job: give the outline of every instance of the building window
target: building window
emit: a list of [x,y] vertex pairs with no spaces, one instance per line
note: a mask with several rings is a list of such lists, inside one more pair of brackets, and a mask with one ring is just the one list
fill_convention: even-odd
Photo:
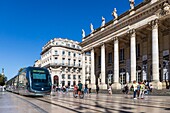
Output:
[[81,79],[81,75],[78,75],[78,78]]
[[59,58],[55,57],[55,61],[53,62],[58,63],[58,59]]
[[65,51],[62,51],[62,55],[65,55]]
[[124,59],[124,49],[120,49],[120,59],[118,60],[123,61]]
[[109,53],[108,56],[108,63],[112,63],[112,53]]
[[68,80],[68,86],[72,85],[71,84],[70,80],[69,82]]
[[71,56],[71,52],[68,52],[68,56]]
[[71,79],[71,75],[68,75],[68,79]]
[[76,60],[74,60],[74,66],[76,66]]
[[79,68],[81,65],[81,60],[79,60]]
[[65,44],[69,47],[70,47],[70,44]]
[[87,60],[87,57],[85,57],[85,60]]
[[73,79],[76,79],[76,75],[73,75]]
[[75,45],[72,45],[73,48],[75,48]]
[[62,79],[65,79],[65,74],[62,74]]
[[140,57],[140,44],[137,44],[136,47],[136,56],[137,58]]
[[79,52],[79,57],[81,57],[81,54]]
[[65,58],[63,58],[62,61],[62,65],[66,64],[65,63]]
[[70,67],[70,59],[68,59],[68,64]]
[[68,72],[70,72],[70,68],[68,68]]
[[76,53],[74,53],[73,56],[76,57]]
[[58,55],[58,51],[56,49],[55,54],[56,55]]

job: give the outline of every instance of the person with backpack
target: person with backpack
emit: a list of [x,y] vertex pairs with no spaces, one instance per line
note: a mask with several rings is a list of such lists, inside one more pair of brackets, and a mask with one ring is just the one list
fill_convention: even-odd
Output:
[[139,96],[142,100],[144,97],[145,85],[143,81],[140,85],[140,96]]

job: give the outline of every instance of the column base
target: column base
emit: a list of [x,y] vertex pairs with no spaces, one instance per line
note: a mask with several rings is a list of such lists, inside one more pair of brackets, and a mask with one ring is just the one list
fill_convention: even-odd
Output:
[[96,85],[94,84],[89,84],[91,89],[95,89],[96,91]]
[[152,84],[153,88],[156,89],[161,90],[162,88],[162,83],[158,81],[153,81],[149,84]]
[[119,83],[116,83],[112,84],[112,89],[121,89],[121,84]]
[[100,84],[99,87],[99,89],[107,89],[107,84]]
[[167,81],[163,81],[162,83],[162,87],[163,89],[167,89],[169,85],[169,82]]

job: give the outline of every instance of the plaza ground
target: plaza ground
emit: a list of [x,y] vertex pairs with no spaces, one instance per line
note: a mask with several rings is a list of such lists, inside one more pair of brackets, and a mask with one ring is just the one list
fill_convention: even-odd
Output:
[[39,98],[22,96],[15,94],[7,92],[0,92],[0,109],[1,113],[77,113],[75,112],[84,113],[145,113],[149,112],[158,113],[169,113],[170,111],[170,96],[148,96],[146,95],[144,99],[140,99],[134,100],[131,95],[115,94],[111,95],[105,94],[98,94],[98,95],[94,93],[90,95],[85,95],[84,99],[74,98],[72,94],[73,93],[64,94],[55,92],[55,96],[47,96]]

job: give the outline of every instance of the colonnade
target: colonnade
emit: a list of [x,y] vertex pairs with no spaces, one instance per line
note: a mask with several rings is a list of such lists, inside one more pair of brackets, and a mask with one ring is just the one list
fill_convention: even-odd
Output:
[[[148,24],[151,26],[152,30],[152,64],[153,84],[154,88],[158,89],[162,89],[162,86],[160,81],[159,80],[159,53],[158,36],[158,20],[156,19],[152,21]],[[131,79],[130,81],[132,82],[137,79],[136,76],[136,31],[135,29],[131,29],[128,31],[130,38],[130,73]],[[114,70],[113,76],[114,80],[112,86],[115,89],[121,89],[121,85],[119,82],[119,37],[115,36],[116,37],[112,38],[114,41]],[[101,46],[101,84],[99,84],[100,88],[103,89],[107,89],[107,84],[105,83],[106,71],[105,53],[106,47],[104,43],[102,43]],[[96,77],[95,72],[95,56],[94,54],[95,52],[93,47],[90,52],[91,52],[91,84],[94,89],[96,84],[95,77]],[[85,83],[85,65],[84,58],[85,60],[85,55],[83,52],[83,61],[82,78],[82,82]]]

